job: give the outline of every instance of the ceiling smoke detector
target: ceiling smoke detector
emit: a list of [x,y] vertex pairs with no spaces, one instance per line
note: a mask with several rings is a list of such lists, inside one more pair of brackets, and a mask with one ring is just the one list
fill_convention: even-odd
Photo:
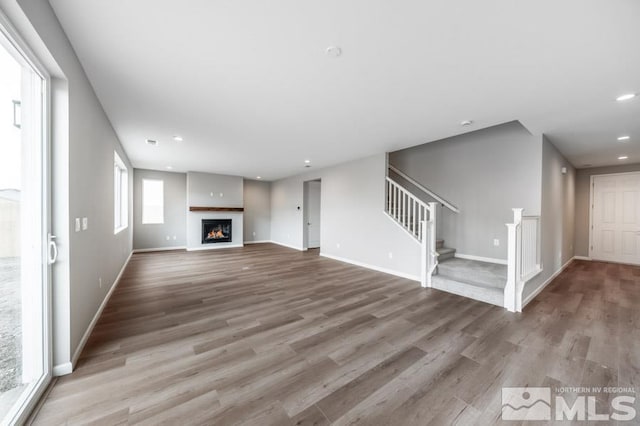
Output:
[[469,126],[473,124],[473,121],[471,120],[465,120],[460,123],[461,126]]
[[155,140],[150,139],[146,139],[145,143],[146,142],[149,145],[153,146],[157,146],[158,144],[159,143]]
[[333,57],[336,58],[340,56],[341,56],[342,52],[340,47],[335,46],[331,46],[326,49],[326,53],[329,57]]

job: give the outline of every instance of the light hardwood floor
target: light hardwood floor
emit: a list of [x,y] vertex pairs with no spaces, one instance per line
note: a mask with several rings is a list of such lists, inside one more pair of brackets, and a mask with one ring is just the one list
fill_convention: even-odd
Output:
[[595,262],[576,261],[550,285],[521,314],[435,290],[421,289],[418,283],[319,257],[316,252],[303,253],[269,244],[234,249],[187,253],[182,251],[134,255],[86,347],[75,372],[58,380],[43,405],[34,424],[237,424],[276,425],[373,424],[494,424],[501,418],[501,386],[640,386],[640,268]]

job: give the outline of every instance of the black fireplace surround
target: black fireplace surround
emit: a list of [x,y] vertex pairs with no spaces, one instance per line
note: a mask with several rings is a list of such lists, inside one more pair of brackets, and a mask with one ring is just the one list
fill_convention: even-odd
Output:
[[202,244],[219,243],[232,241],[232,219],[202,219]]

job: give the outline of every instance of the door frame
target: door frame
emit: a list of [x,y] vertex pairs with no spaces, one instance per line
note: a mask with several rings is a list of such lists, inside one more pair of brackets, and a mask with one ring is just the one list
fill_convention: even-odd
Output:
[[306,252],[309,248],[308,218],[309,208],[309,182],[320,182],[320,216],[321,218],[322,206],[321,200],[322,196],[322,178],[316,178],[303,181],[303,224],[302,222],[303,241],[302,250]]
[[41,239],[42,276],[44,287],[42,298],[42,318],[44,322],[42,332],[43,364],[43,375],[24,391],[4,418],[11,423],[22,424],[27,420],[45,392],[52,379],[53,360],[52,329],[53,324],[52,307],[52,265],[47,261],[49,257],[48,236],[52,229],[52,204],[51,129],[51,76],[46,68],[19,34],[7,16],[0,9],[0,33],[20,56],[22,61],[27,65],[42,79],[41,98],[42,99],[40,149],[42,166],[40,183],[42,192],[41,207],[42,220]]
[[606,262],[623,264],[640,265],[640,261],[637,263],[631,263],[597,259],[593,255],[593,232],[594,228],[593,217],[594,216],[593,211],[595,206],[594,203],[594,192],[595,178],[600,177],[614,176],[633,175],[640,175],[640,171],[634,171],[632,172],[611,173],[592,175],[590,176],[589,199],[589,210],[588,208],[589,216],[589,251],[588,249],[589,258],[593,260],[598,260]]

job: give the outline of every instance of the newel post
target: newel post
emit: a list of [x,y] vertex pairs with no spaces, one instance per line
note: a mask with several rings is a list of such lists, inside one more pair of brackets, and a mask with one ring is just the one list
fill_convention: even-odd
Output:
[[521,236],[522,208],[513,208],[514,219],[514,223],[506,224],[508,231],[508,236],[507,281],[504,291],[504,307],[511,312],[517,312],[517,288],[520,280],[521,262]]

